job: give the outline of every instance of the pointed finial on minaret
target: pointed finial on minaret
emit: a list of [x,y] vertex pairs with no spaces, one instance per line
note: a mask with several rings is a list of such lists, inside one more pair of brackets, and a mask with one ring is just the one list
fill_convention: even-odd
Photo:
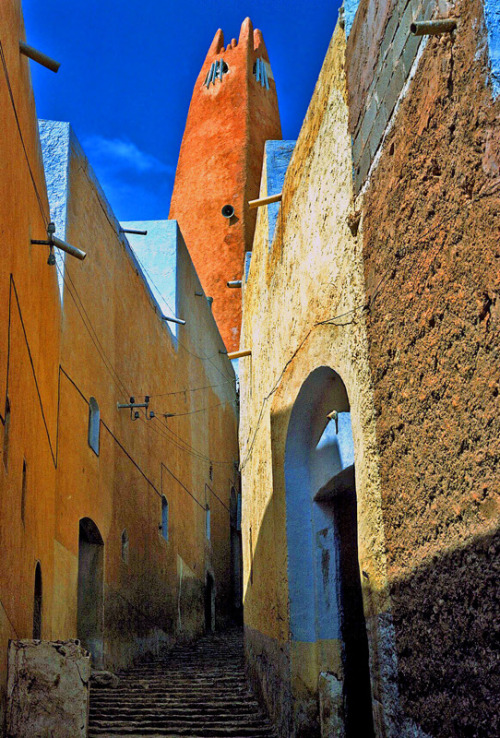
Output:
[[207,56],[211,55],[215,55],[219,53],[222,48],[223,50],[224,42],[224,35],[222,29],[218,29],[215,35],[211,45],[208,52]]
[[243,22],[241,27],[239,39],[239,44],[244,43],[248,43],[250,39],[253,35],[253,26],[251,21],[248,16]]
[[268,61],[269,59],[265,43],[263,37],[263,35],[260,29],[255,29],[253,33],[254,46],[254,50],[260,52],[263,57]]

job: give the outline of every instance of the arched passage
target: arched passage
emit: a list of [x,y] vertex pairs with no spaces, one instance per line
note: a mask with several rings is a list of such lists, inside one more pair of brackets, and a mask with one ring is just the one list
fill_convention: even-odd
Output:
[[354,470],[354,447],[348,396],[341,378],[330,367],[320,367],[310,374],[299,392],[290,417],[285,450],[285,469],[290,627],[292,646],[292,687],[294,691],[296,720],[310,725],[311,735],[317,732],[318,679],[321,672],[332,674],[334,678],[326,681],[336,693],[329,695],[337,714],[332,717],[347,738],[373,737],[368,647],[362,601],[358,556],[356,494]]
[[78,637],[85,648],[91,652],[94,666],[100,668],[103,664],[103,591],[104,547],[102,537],[95,523],[89,518],[82,518],[79,527],[78,593],[77,629]]
[[34,595],[33,616],[33,639],[41,639],[42,627],[42,574],[40,562],[37,562],[35,570]]

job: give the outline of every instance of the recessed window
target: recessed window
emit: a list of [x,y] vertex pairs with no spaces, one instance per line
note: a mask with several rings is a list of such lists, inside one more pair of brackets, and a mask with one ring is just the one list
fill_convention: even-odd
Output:
[[89,413],[88,436],[88,444],[98,456],[99,454],[99,442],[100,420],[100,413],[99,406],[95,398],[91,397],[89,401]]
[[25,518],[26,494],[27,492],[27,464],[25,459],[23,459],[22,483],[21,492],[21,519],[24,526]]
[[267,67],[266,63],[262,58],[258,58],[255,63],[253,68],[253,72],[258,83],[259,81],[261,85],[267,89],[269,89],[269,83]]
[[169,507],[168,502],[165,496],[162,496],[161,522],[161,533],[164,539],[168,542],[168,529]]
[[211,540],[211,517],[210,508],[207,504],[206,509],[206,536],[207,540]]
[[129,561],[129,537],[128,533],[126,529],[123,529],[121,536],[121,558],[127,565]]
[[229,70],[228,66],[224,60],[220,59],[212,63],[210,68],[205,79],[204,86],[210,87],[210,83],[215,85],[216,80],[219,79],[222,81],[223,75],[227,74]]
[[4,427],[3,450],[3,461],[6,468],[7,468],[8,464],[9,438],[10,436],[10,424],[11,408],[9,399],[7,396],[6,400],[5,411]]

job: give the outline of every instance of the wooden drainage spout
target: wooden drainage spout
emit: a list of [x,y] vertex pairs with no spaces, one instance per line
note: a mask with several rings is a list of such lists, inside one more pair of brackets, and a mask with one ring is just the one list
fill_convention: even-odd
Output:
[[278,193],[280,194],[272,195],[267,197],[249,201],[248,204],[250,209],[254,209],[263,206],[277,202],[280,202],[282,198],[282,193]]
[[24,41],[20,40],[19,45],[20,53],[24,55],[55,73],[57,73],[60,67],[60,63],[34,48],[25,43]]
[[416,36],[431,35],[440,35],[444,33],[449,33],[455,30],[457,23],[455,19],[437,19],[435,20],[415,22],[411,23],[410,28],[411,33]]
[[251,350],[242,350],[240,351],[235,352],[231,353],[226,354],[230,360],[239,358],[251,355]]

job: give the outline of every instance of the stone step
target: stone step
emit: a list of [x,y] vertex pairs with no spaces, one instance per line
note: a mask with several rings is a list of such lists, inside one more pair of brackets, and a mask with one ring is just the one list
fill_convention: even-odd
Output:
[[120,681],[117,687],[91,688],[90,707],[89,738],[125,738],[250,738],[275,738],[273,729],[247,684],[245,676],[242,632],[210,635],[193,644],[184,645],[157,659],[150,659],[118,673]]
[[157,735],[168,736],[174,735],[183,736],[199,735],[205,738],[274,738],[274,733],[265,726],[258,727],[233,725],[229,726],[207,726],[203,724],[186,726],[187,725],[163,724],[145,724],[141,722],[135,723],[131,721],[127,723],[109,723],[93,724],[89,729],[89,737],[106,733],[116,736],[127,736],[131,734],[143,736]]

